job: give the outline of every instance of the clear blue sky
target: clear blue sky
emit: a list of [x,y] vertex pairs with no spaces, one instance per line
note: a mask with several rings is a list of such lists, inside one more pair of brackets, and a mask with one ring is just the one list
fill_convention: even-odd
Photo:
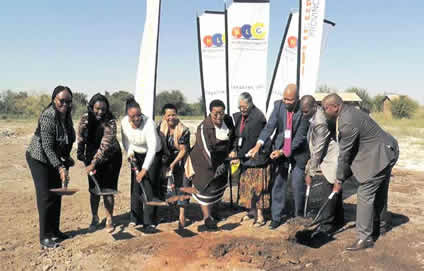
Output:
[[[83,91],[90,95],[98,91],[134,90],[140,42],[144,25],[145,1],[141,0],[114,1],[110,0],[38,1],[28,0],[24,1],[2,1],[0,7],[0,90],[50,91],[58,84],[68,85],[75,91]],[[321,63],[320,83],[340,89],[354,86],[366,88],[373,94],[385,92],[396,92],[410,95],[424,104],[424,25],[423,20],[424,0],[396,1],[392,0],[354,1],[327,0],[326,18],[338,23],[328,39],[328,47]],[[223,10],[223,0],[162,0],[162,9],[158,71],[158,90],[181,89],[190,102],[201,96],[195,19],[197,13],[205,9]],[[270,79],[277,53],[290,9],[298,7],[298,0],[271,0],[271,15],[268,72]]]

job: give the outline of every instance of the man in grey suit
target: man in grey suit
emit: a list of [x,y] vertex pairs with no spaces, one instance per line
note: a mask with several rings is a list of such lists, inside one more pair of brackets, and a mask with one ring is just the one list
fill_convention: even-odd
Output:
[[[336,179],[337,161],[339,153],[339,147],[336,141],[336,134],[335,127],[330,127],[323,110],[317,103],[313,96],[309,95],[304,95],[300,101],[300,107],[304,118],[308,119],[310,123],[307,137],[310,153],[310,158],[306,166],[305,173],[305,183],[310,187],[312,183],[312,178],[324,178],[325,180],[322,184],[323,198],[327,198],[332,193],[334,184]],[[313,235],[318,236],[322,235],[326,237],[330,236],[344,224],[344,214],[342,193],[340,192],[334,196],[322,213],[320,226],[316,229]]]
[[373,232],[374,218],[379,220],[379,234],[384,234],[387,229],[386,215],[387,209],[387,202],[389,183],[392,169],[396,162],[399,156],[399,151],[398,144],[395,138],[383,130],[368,114],[348,105],[344,105],[341,97],[336,94],[330,94],[324,98],[322,103],[328,120],[336,124],[337,137],[339,144],[339,154],[336,175],[336,183],[334,186],[333,191],[337,192],[341,191],[342,183],[353,174],[360,183],[357,194],[358,198],[356,220],[356,226],[358,234],[358,239],[350,246],[345,250],[354,251],[363,249],[374,246]]
[[299,109],[298,102],[297,87],[293,84],[289,84],[286,88],[283,95],[283,99],[275,102],[273,111],[269,119],[267,124],[260,133],[256,146],[249,150],[248,155],[255,157],[264,143],[268,141],[275,131],[273,150],[270,156],[276,166],[274,172],[272,173],[275,177],[273,181],[272,192],[272,200],[271,209],[272,219],[269,229],[275,229],[285,222],[287,218],[286,199],[288,184],[288,171],[290,164],[292,169],[291,175],[292,179],[292,188],[294,196],[295,206],[295,216],[302,216],[302,211],[305,194],[304,171],[306,163],[309,157],[309,151],[306,140],[309,123],[306,119],[302,118],[302,113]]

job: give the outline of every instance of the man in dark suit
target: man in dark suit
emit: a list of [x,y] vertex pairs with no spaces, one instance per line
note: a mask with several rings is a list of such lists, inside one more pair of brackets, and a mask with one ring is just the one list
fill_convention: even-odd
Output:
[[289,84],[286,88],[283,95],[283,100],[275,102],[273,111],[266,126],[261,132],[256,146],[249,151],[250,156],[255,157],[264,143],[270,140],[271,135],[275,132],[273,151],[269,157],[275,161],[274,181],[272,189],[272,203],[271,207],[272,221],[268,228],[275,229],[285,222],[287,217],[286,202],[286,197],[288,177],[288,171],[290,164],[292,169],[292,188],[294,192],[295,208],[295,216],[301,216],[304,202],[306,186],[304,180],[304,169],[309,157],[309,152],[306,139],[309,123],[307,119],[302,118],[302,112],[299,110],[297,88],[295,84]]
[[[358,199],[357,208],[356,226],[358,233],[358,239],[350,246],[345,250],[354,251],[363,249],[374,246],[374,241],[380,234],[384,234],[388,228],[386,220],[388,191],[391,172],[399,156],[399,151],[398,144],[395,138],[381,129],[381,127],[366,113],[348,105],[344,105],[341,97],[336,94],[330,94],[323,99],[323,106],[327,118],[336,124],[337,137],[339,144],[339,151],[338,164],[336,174],[336,182],[332,190],[338,193],[341,189],[342,183],[353,174],[360,183],[357,194]],[[373,233],[373,229],[374,221],[373,217],[379,221],[379,228]]]

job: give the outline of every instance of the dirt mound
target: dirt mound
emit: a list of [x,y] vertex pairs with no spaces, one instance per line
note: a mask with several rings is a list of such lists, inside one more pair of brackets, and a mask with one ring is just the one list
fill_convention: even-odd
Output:
[[294,265],[301,264],[300,258],[304,253],[305,248],[293,242],[281,239],[266,239],[242,238],[231,238],[210,248],[210,254],[219,261],[233,261],[237,260],[241,263],[248,263],[258,268],[262,268],[267,270],[279,267],[283,267],[286,265]]

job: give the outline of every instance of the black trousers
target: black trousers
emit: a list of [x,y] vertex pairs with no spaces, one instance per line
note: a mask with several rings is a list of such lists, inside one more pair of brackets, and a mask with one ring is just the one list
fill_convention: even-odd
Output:
[[59,231],[61,206],[61,197],[49,191],[49,189],[60,188],[62,184],[58,171],[50,165],[41,162],[32,158],[27,151],[26,155],[26,159],[32,175],[36,192],[37,205],[39,216],[39,220],[40,240],[51,237]]
[[[333,200],[330,200],[326,208],[323,210],[321,218],[324,221],[320,225],[320,229],[324,231],[329,231],[336,227],[344,225],[344,217],[343,200],[342,191],[334,196]],[[322,182],[323,188],[322,192],[323,192],[324,202],[333,191],[333,184],[329,183],[326,179]]]
[[[131,170],[131,201],[130,222],[133,222],[137,224],[151,225],[155,223],[156,217],[157,207],[148,205],[143,202],[143,198],[142,186],[149,202],[154,198],[158,198],[158,194],[160,190],[160,185],[158,175],[160,154],[159,156],[158,152],[148,172],[140,184],[136,180],[136,174]],[[144,154],[135,153],[135,157],[137,162],[137,166],[140,171],[141,169],[146,155]]]

